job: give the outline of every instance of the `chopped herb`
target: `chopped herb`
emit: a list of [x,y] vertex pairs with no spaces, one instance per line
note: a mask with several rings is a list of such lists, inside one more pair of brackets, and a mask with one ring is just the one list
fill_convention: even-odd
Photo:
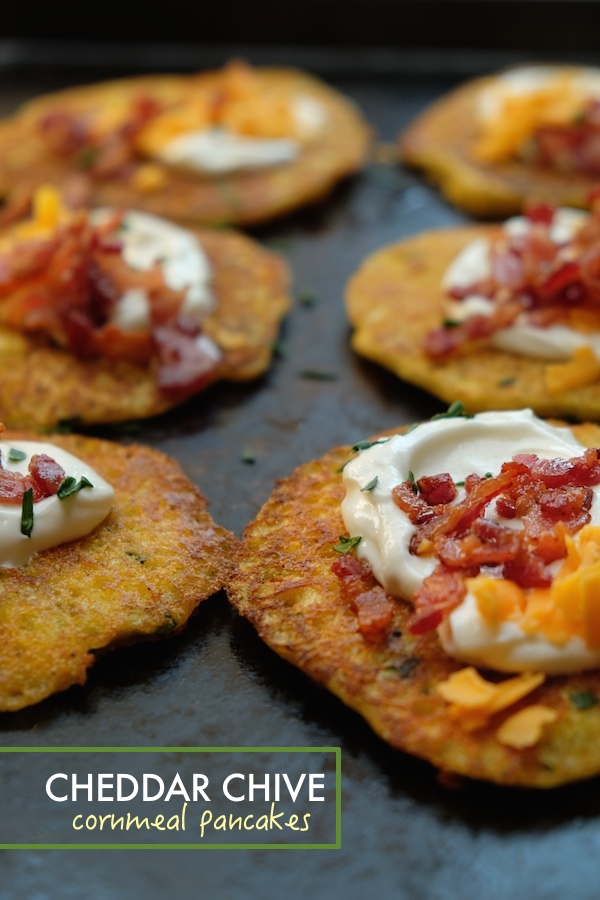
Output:
[[290,239],[284,238],[278,238],[269,242],[270,248],[277,251],[281,253],[288,253],[292,251],[293,247],[293,243]]
[[404,435],[407,435],[413,431],[417,428],[418,428],[420,423],[416,422],[418,423],[413,423],[404,433]]
[[273,353],[276,358],[283,359],[287,357],[287,348],[282,340],[277,340],[272,344],[272,349]]
[[368,449],[373,446],[387,442],[389,438],[372,441],[360,441],[353,445],[350,451],[352,453]]
[[408,475],[408,480],[411,485],[412,489],[415,494],[419,494],[419,488],[416,482],[414,474],[411,470],[409,470]]
[[117,230],[122,232],[123,231],[127,231],[131,229],[131,225],[129,221],[127,219],[123,219]]
[[486,472],[484,476],[487,479],[492,478],[493,476],[491,472]]
[[583,711],[587,710],[597,705],[599,701],[597,696],[591,690],[581,690],[583,691],[573,692],[570,696],[570,700],[573,706],[577,709]]
[[306,289],[301,291],[299,295],[299,301],[301,305],[307,308],[313,308],[317,303],[317,299],[315,293],[310,289]]
[[444,328],[453,328],[458,327],[461,323],[457,320],[456,320],[449,318],[444,318],[442,324]]
[[419,657],[408,657],[399,665],[398,670],[401,678],[405,680],[410,678],[419,665],[421,661]]
[[340,535],[339,538],[339,543],[333,546],[333,549],[337,552],[342,553],[346,553],[348,552],[359,544],[361,540],[361,536],[347,537]]
[[142,564],[146,562],[147,557],[144,557],[135,552],[131,551],[126,551],[126,555],[136,560],[140,563]]
[[362,489],[361,487],[361,492],[366,492],[371,491],[374,489],[378,482],[378,476],[376,475],[373,479],[366,484]]
[[511,376],[504,378],[499,381],[498,384],[499,387],[507,387],[513,385],[516,381],[516,377],[512,376]]
[[299,373],[302,378],[306,379],[324,381],[331,381],[339,379],[338,373],[326,370],[310,369],[305,369]]
[[459,401],[456,401],[451,404],[446,412],[437,414],[432,417],[431,421],[440,419],[461,417],[468,418],[473,418],[474,414],[466,412],[463,403]]
[[240,457],[241,461],[247,464],[256,464],[256,457],[252,451],[246,449],[242,453]]
[[458,488],[459,487],[465,486],[465,482],[464,480],[462,481],[456,481],[455,484]]
[[10,448],[8,454],[8,460],[14,462],[21,461],[27,458],[27,453],[24,452],[15,448]]
[[22,501],[21,522],[20,530],[23,535],[30,537],[33,529],[33,488],[30,488],[24,492]]
[[82,476],[78,483],[73,476],[67,476],[58,488],[57,495],[61,501],[65,499],[73,494],[77,493],[84,488],[93,488],[93,484],[84,476]]

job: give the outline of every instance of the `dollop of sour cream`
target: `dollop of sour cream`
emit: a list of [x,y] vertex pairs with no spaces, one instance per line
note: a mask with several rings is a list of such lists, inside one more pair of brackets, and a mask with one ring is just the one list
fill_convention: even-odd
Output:
[[[295,160],[301,150],[300,142],[293,138],[271,138],[243,135],[221,127],[214,127],[181,134],[164,143],[154,154],[162,161],[168,164],[211,175],[219,175],[246,169],[262,168],[290,163]],[[309,139],[322,128],[327,116],[325,107],[315,98],[299,93],[291,102],[291,109],[299,136],[304,140]]]
[[[481,413],[472,418],[446,418],[424,423],[407,434],[395,436],[362,451],[344,467],[343,478],[347,493],[342,503],[342,515],[348,534],[362,536],[357,548],[357,557],[369,563],[375,576],[387,591],[410,601],[421,584],[437,565],[436,557],[412,555],[408,549],[415,527],[392,500],[392,488],[409,478],[410,471],[418,481],[421,476],[449,472],[455,481],[462,481],[472,472],[484,477],[487,472],[497,475],[503,463],[520,453],[533,453],[543,458],[580,456],[583,449],[568,428],[553,426],[537,418],[531,410]],[[600,666],[600,651],[592,651],[577,637],[558,647],[539,634],[527,634],[515,623],[509,621],[492,628],[480,615],[474,598],[468,593],[461,605],[454,610],[438,630],[443,647],[449,655],[465,662],[511,672],[533,670],[551,673],[575,671]],[[591,510],[591,524],[600,524],[600,504],[596,487]],[[495,518],[493,500],[486,512],[486,517]],[[456,503],[465,496],[464,487],[459,489]],[[362,490],[376,478],[373,489]],[[511,520],[502,520],[509,528]]]
[[[136,211],[126,211],[117,235],[121,244],[123,261],[134,271],[147,272],[158,263],[166,285],[174,291],[185,291],[181,313],[194,319],[198,324],[214,309],[216,301],[210,287],[212,268],[196,236],[191,232],[157,216]],[[150,301],[144,288],[132,288],[124,293],[117,303],[111,317],[112,322],[126,332],[150,328]],[[97,209],[90,214],[93,224],[101,224],[114,215],[114,211],[110,209]]]
[[[78,482],[84,475],[94,487],[86,487],[62,500],[55,495],[39,500],[33,507],[33,528],[29,537],[21,533],[21,505],[0,503],[0,567],[20,567],[25,565],[36,553],[85,536],[104,520],[110,510],[114,496],[114,490],[95,470],[78,458],[58,447],[48,443],[28,441],[2,441],[0,448],[3,469],[27,475],[30,458],[36,454],[47,454],[63,467],[67,477],[72,476]],[[24,459],[16,461],[9,460],[9,450],[12,448],[26,454]]]
[[[534,326],[527,323],[526,315],[521,315],[509,326],[493,333],[489,340],[491,345],[500,350],[520,356],[550,361],[568,360],[579,347],[589,347],[600,360],[600,332],[580,332],[566,325]],[[465,246],[445,271],[442,281],[442,289],[463,288],[492,276],[491,243],[487,238],[479,238]],[[446,298],[443,305],[445,317],[460,323],[475,315],[490,316],[495,308],[494,301],[478,294],[469,294],[461,302]],[[582,211],[568,208],[561,208],[556,211],[549,234],[552,241],[558,245],[565,244],[571,240],[587,220],[588,214]],[[530,227],[529,219],[519,216],[508,219],[503,228],[510,235],[525,235]]]

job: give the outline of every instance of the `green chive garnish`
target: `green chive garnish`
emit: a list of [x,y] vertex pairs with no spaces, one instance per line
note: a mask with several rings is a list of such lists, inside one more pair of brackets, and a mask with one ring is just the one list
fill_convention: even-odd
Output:
[[30,488],[23,493],[21,517],[21,533],[30,538],[33,528],[34,519],[33,514],[33,488]]

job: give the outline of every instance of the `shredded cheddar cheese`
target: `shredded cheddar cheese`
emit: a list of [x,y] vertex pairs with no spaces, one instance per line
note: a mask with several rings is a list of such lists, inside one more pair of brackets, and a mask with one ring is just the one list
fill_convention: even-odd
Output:
[[7,249],[13,245],[16,240],[32,238],[42,238],[47,237],[53,233],[58,225],[68,220],[71,215],[70,211],[62,205],[60,194],[54,186],[45,185],[38,188],[33,196],[31,218],[13,227],[10,234],[2,238],[0,245],[0,249]]
[[496,737],[500,743],[515,749],[524,749],[535,745],[541,739],[544,727],[558,719],[558,713],[549,707],[539,704],[533,704],[508,717],[496,731]]
[[527,91],[512,93],[500,79],[489,94],[496,110],[494,115],[482,116],[479,125],[479,135],[473,149],[473,154],[479,161],[491,163],[503,161],[515,156],[540,126],[570,125],[584,109],[587,95],[573,84],[573,75],[569,73],[559,73],[549,78],[545,86]]
[[[498,683],[487,682],[474,667],[467,667],[454,673],[445,681],[438,683],[436,690],[449,705],[448,714],[465,731],[470,732],[486,727],[491,717],[516,703],[543,683],[545,675],[541,673],[525,673]],[[538,705],[532,705],[509,717],[495,734],[501,742],[517,748],[531,746],[539,740],[544,725],[554,720],[558,716],[552,709]],[[543,715],[535,710],[544,710]]]
[[467,581],[467,588],[475,598],[480,615],[494,628],[506,620],[516,621],[522,630],[529,634],[540,633],[557,646],[563,645],[572,637],[580,637],[590,649],[600,648],[600,526],[586,525],[575,536],[565,535],[567,554],[550,588],[523,590],[511,581],[480,575]]

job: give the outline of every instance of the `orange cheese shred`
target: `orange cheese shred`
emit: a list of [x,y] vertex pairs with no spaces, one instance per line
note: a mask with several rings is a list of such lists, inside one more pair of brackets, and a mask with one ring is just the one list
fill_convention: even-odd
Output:
[[450,717],[458,722],[465,731],[473,731],[485,727],[492,716],[517,702],[545,681],[545,675],[541,673],[524,673],[496,684],[483,679],[474,667],[467,667],[454,673],[445,681],[438,683],[436,690],[450,705],[448,711]]
[[541,739],[544,727],[557,719],[558,713],[549,707],[539,704],[534,704],[518,711],[505,720],[496,732],[496,737],[500,743],[515,749],[524,749],[535,745]]

